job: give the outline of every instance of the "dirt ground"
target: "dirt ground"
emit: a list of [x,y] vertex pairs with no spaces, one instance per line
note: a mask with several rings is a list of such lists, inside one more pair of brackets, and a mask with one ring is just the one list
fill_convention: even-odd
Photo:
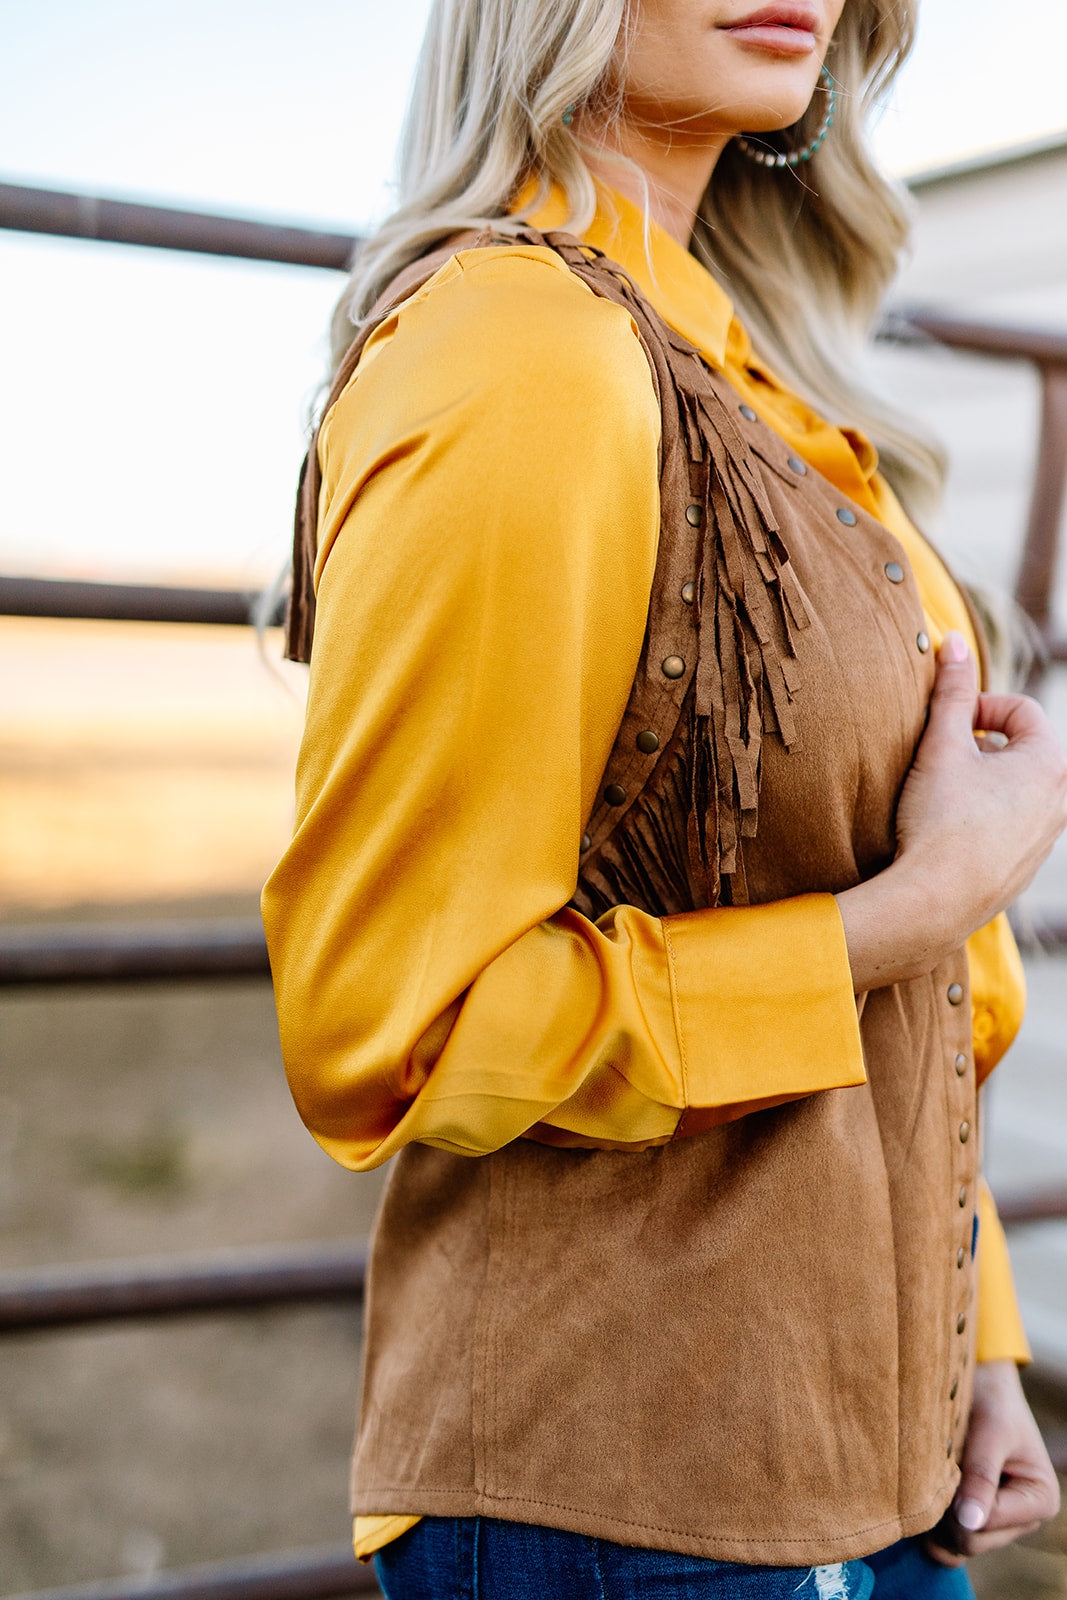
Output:
[[[3,1593],[346,1538],[345,1480],[359,1359],[359,1317],[354,1309],[307,1309],[7,1339],[0,1364],[0,1589]],[[6,1267],[367,1235],[380,1180],[348,1175],[322,1155],[297,1121],[280,1071],[270,991],[263,982],[7,995],[0,1003],[0,1119],[6,1144],[0,1223]]]

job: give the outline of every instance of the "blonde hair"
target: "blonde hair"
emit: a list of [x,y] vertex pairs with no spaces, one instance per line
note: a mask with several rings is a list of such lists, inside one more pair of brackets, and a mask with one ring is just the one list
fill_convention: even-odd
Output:
[[[809,163],[792,169],[755,165],[733,143],[722,153],[700,208],[691,247],[727,290],[761,357],[830,421],[862,428],[879,448],[885,474],[913,514],[930,515],[940,497],[945,467],[939,450],[861,380],[864,348],[910,230],[906,199],[877,171],[866,146],[866,118],[890,85],[913,42],[917,0],[847,0],[826,60],[839,94],[832,134]],[[380,292],[403,267],[452,234],[489,225],[504,233],[521,230],[523,219],[510,211],[517,193],[533,179],[537,193],[526,210],[534,213],[555,183],[570,207],[566,229],[581,234],[595,215],[596,189],[578,140],[561,119],[570,105],[596,109],[601,121],[620,118],[631,0],[434,0],[416,74],[399,159],[400,206],[364,247],[333,317],[333,352],[336,365]],[[819,93],[799,123],[783,133],[757,136],[772,147],[792,148],[814,137],[826,102]]]

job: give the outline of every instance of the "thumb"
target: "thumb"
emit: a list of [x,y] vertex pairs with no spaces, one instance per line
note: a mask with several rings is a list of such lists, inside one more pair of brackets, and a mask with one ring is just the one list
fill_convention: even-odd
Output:
[[961,1461],[961,1476],[953,1506],[953,1513],[959,1526],[970,1532],[977,1532],[987,1525],[1000,1484],[1004,1451],[998,1444],[995,1428],[985,1424],[983,1418],[973,1418]]
[[978,699],[978,683],[976,663],[962,635],[954,629],[945,634],[938,656],[937,672],[929,708],[928,727],[947,733],[952,731],[963,733],[971,739]]

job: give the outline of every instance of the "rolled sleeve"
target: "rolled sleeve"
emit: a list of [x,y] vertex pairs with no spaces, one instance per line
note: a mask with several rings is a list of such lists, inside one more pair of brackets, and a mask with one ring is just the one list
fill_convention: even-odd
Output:
[[680,1130],[683,1134],[812,1092],[865,1083],[866,1073],[846,941],[836,901],[832,895],[810,895],[764,905],[692,913],[664,919],[688,1112]]

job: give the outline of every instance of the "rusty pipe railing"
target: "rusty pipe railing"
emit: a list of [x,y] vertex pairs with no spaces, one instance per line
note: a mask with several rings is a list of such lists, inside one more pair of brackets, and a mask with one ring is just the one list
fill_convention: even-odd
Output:
[[221,918],[202,921],[182,920],[136,923],[13,924],[0,927],[0,988],[35,984],[114,983],[148,980],[206,980],[269,975],[269,966],[263,928],[258,918]]
[[28,1333],[101,1323],[252,1310],[337,1301],[360,1304],[364,1289],[368,1251],[363,1243],[316,1244],[272,1249],[232,1250],[201,1256],[65,1265],[0,1273],[0,1334]]
[[347,269],[360,240],[354,235],[124,201],[83,194],[0,183],[0,228],[42,234],[342,271]]
[[[94,620],[238,626],[256,623],[262,598],[254,591],[48,579],[35,577],[4,575],[0,577],[0,615],[71,620]],[[270,626],[280,620],[280,601],[269,618],[262,619]]]
[[[0,228],[11,230],[345,271],[360,243],[359,236],[11,184],[0,184]],[[1067,636],[1052,630],[1051,614],[1060,529],[1067,486],[1067,337],[1049,331],[953,318],[931,308],[903,308],[889,315],[882,336],[901,341],[930,340],[964,352],[1000,359],[1025,360],[1038,370],[1042,394],[1039,450],[1015,591],[1017,601],[1036,623],[1050,661],[1067,661]]]
[[[1067,485],[1067,335],[1046,330],[950,318],[931,308],[895,310],[886,320],[882,337],[899,343],[932,342],[967,353],[999,359],[1025,360],[1036,368],[1041,388],[1039,441],[1026,525],[1014,591],[1015,600],[1034,622],[1049,662],[1067,661],[1067,636],[1053,627],[1052,604]],[[1041,663],[1033,677],[1040,679]]]

